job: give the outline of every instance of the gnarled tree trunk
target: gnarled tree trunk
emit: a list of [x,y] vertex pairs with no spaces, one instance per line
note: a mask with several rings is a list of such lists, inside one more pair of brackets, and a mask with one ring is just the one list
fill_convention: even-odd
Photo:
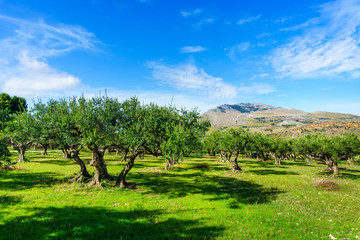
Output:
[[174,168],[174,164],[173,164],[172,160],[167,157],[165,157],[166,167],[165,165],[165,170],[169,170]]
[[72,157],[70,152],[66,149],[61,149],[63,153],[63,159],[71,159]]
[[17,162],[26,162],[28,161],[25,156],[25,154],[26,148],[33,142],[28,142],[26,143],[22,143],[16,144],[12,143],[14,150],[17,150],[18,152],[18,157]]
[[73,148],[69,150],[71,152],[74,159],[80,166],[81,169],[79,174],[78,174],[72,179],[75,181],[81,182],[85,181],[90,178],[91,178],[91,176],[88,172],[85,163],[80,159],[79,154],[79,152],[80,150]]
[[105,162],[103,158],[105,150],[106,149],[99,149],[99,147],[95,147],[91,148],[89,146],[89,148],[92,152],[92,159],[90,163],[90,166],[94,166],[95,168],[95,173],[91,182],[90,181],[90,185],[101,185],[101,180],[106,179],[113,180],[113,176],[112,178],[108,173],[107,168]]
[[274,156],[275,160],[275,165],[281,165],[281,158],[279,157],[275,154]]
[[130,155],[129,158],[127,165],[125,166],[119,175],[116,182],[116,185],[121,188],[125,188],[126,186],[126,176],[130,170],[131,170],[134,165],[134,162],[138,155],[142,153],[138,151],[136,151],[136,152]]
[[25,162],[29,161],[25,158],[26,145],[22,144],[18,144],[20,145],[16,147],[18,151],[18,157],[17,162]]
[[333,174],[336,176],[340,175],[339,174],[339,168],[337,162],[333,161]]
[[326,169],[324,170],[327,172],[332,172],[333,170],[333,161],[329,158],[325,156]]
[[122,158],[121,162],[126,162],[127,155],[129,151],[128,149],[124,149],[122,153]]
[[49,146],[49,144],[42,144],[43,151],[41,155],[44,156],[48,155],[47,151]]
[[234,155],[234,156],[231,162],[232,162],[232,167],[231,172],[238,173],[242,172],[242,170],[240,166],[238,165],[237,161],[239,153],[236,152]]

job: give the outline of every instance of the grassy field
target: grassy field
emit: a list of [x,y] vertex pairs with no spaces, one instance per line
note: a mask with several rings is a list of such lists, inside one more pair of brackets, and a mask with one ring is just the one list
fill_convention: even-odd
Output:
[[[105,187],[89,187],[85,184],[67,183],[68,179],[80,169],[72,160],[62,160],[60,151],[51,151],[49,156],[43,157],[37,152],[27,152],[30,162],[16,165],[20,170],[0,171],[0,239],[332,239],[360,239],[360,167],[351,167],[345,164],[341,165],[341,177],[335,180],[340,185],[338,189],[330,191],[313,185],[314,181],[323,178],[332,179],[322,172],[325,166],[316,164],[306,165],[301,162],[284,162],[284,166],[274,166],[271,162],[265,163],[247,159],[239,160],[246,173],[234,174],[229,172],[230,164],[222,163],[216,158],[195,157],[186,159],[172,171],[165,171],[163,159],[148,156],[141,160],[136,160],[134,169],[128,174],[128,180],[135,183],[131,189],[117,189],[112,182],[105,183]],[[106,156],[109,173],[116,176],[124,166],[114,154]],[[81,158],[90,161],[90,154],[83,152]],[[89,167],[90,173],[94,169]]]

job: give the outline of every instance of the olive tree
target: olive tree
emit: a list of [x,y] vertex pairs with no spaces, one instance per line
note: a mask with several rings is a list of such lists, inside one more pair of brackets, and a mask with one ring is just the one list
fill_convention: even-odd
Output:
[[231,160],[232,166],[232,167],[231,171],[237,173],[241,172],[242,170],[240,166],[238,164],[238,158],[240,154],[245,154],[249,148],[250,146],[250,135],[248,131],[244,131],[242,128],[232,129],[225,130],[224,135],[223,142],[225,150],[232,153],[233,157]]
[[74,108],[75,126],[80,133],[82,138],[81,140],[83,144],[91,150],[93,158],[90,165],[95,167],[95,172],[90,185],[100,185],[102,180],[106,179],[113,180],[113,177],[108,174],[107,167],[104,158],[105,150],[113,144],[116,138],[116,126],[119,120],[120,116],[121,107],[117,99],[108,97],[109,96],[96,96],[88,100],[82,96],[77,100],[77,104]]
[[18,151],[18,157],[17,161],[22,162],[27,161],[25,154],[26,148],[32,144],[36,133],[35,121],[34,116],[27,112],[21,112],[10,116],[11,120],[7,124],[5,131],[5,135],[9,140],[14,149]]
[[82,160],[79,155],[80,151],[83,147],[82,141],[82,137],[81,133],[77,127],[77,112],[78,103],[76,98],[55,100],[50,100],[47,104],[47,111],[48,117],[47,128],[49,128],[56,144],[62,150],[71,154],[73,159],[79,164],[80,168],[80,172],[74,176],[73,181],[86,181],[92,177],[88,172],[85,164]]
[[137,98],[132,98],[121,103],[121,112],[116,131],[122,141],[122,145],[129,150],[128,162],[119,175],[116,184],[120,187],[125,187],[126,183],[125,178],[134,165],[134,161],[138,155],[146,153],[156,156],[163,155],[167,163],[167,168],[171,168],[175,162],[183,157],[200,148],[202,138],[209,126],[209,121],[200,121],[200,117],[198,112],[194,110],[190,111],[183,110],[179,111],[175,108],[171,106],[160,107],[154,104],[141,105]]
[[216,156],[216,152],[217,154],[220,150],[221,138],[221,134],[220,130],[214,130],[212,131],[206,135],[203,141],[204,145],[204,148],[210,156]]

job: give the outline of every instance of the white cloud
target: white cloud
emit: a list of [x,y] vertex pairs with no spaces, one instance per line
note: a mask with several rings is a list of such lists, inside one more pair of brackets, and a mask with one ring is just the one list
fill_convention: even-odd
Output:
[[319,16],[311,19],[304,23],[286,30],[302,30],[302,34],[294,38],[287,44],[275,50],[271,60],[276,71],[284,75],[299,78],[326,76],[339,76],[345,74],[350,77],[357,76],[356,72],[360,69],[360,0],[337,0],[320,6],[319,11]]
[[175,65],[168,65],[161,62],[156,62],[152,61],[147,63],[146,66],[152,70],[152,77],[180,90],[188,90],[206,93],[210,99],[234,99],[240,95],[261,95],[270,93],[275,91],[275,88],[267,84],[255,83],[253,85],[247,86],[243,85],[239,87],[226,82],[222,78],[209,76],[204,70],[190,63]]
[[189,17],[196,16],[202,13],[204,11],[201,9],[196,9],[192,11],[182,11],[180,12],[181,16],[186,18]]
[[236,88],[232,85],[224,82],[222,78],[214,77],[210,76],[202,69],[197,67],[191,63],[175,65],[167,65],[161,62],[149,62],[145,65],[152,70],[152,77],[155,79],[160,80],[178,89],[181,89],[206,91],[211,98],[232,98],[236,97],[237,93]]
[[182,53],[192,53],[206,51],[207,49],[201,46],[185,46],[181,48],[180,51]]
[[9,23],[13,26],[13,35],[0,40],[0,84],[3,86],[1,90],[11,94],[27,97],[32,97],[41,96],[52,91],[61,91],[79,86],[81,81],[77,77],[54,68],[48,64],[47,58],[65,54],[70,51],[77,49],[94,49],[99,42],[95,40],[94,35],[79,26],[62,25],[54,26],[47,24],[41,20],[36,22],[0,15],[0,20]]
[[238,20],[237,23],[239,25],[243,25],[247,23],[249,23],[257,21],[261,16],[262,15],[257,15],[257,16],[246,18]]
[[251,46],[251,43],[249,42],[242,42],[244,43],[240,43],[234,46],[229,49],[228,56],[233,59],[235,59],[237,55],[242,54],[242,53],[247,51]]
[[49,91],[53,91],[64,90],[76,87],[80,85],[80,80],[76,77],[70,74],[64,72],[60,72],[55,69],[51,67],[45,62],[28,56],[27,52],[23,52],[20,56],[18,60],[19,63],[16,67],[16,71],[8,75],[3,85],[2,90],[7,93],[15,95],[30,97],[36,97],[45,94]]

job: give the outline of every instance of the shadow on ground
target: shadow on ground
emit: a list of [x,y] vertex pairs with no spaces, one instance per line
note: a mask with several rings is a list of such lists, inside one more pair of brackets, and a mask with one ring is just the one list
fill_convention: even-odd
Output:
[[3,190],[11,191],[31,188],[35,187],[39,188],[40,187],[47,187],[55,184],[59,182],[59,181],[60,180],[53,178],[57,176],[55,173],[49,172],[34,173],[18,171],[19,172],[11,172],[0,174],[0,189]]
[[208,197],[207,199],[211,201],[224,200],[229,200],[230,204],[229,205],[230,208],[239,208],[241,204],[261,204],[270,202],[276,198],[278,194],[283,193],[283,192],[276,188],[266,188],[261,185],[251,182],[231,177],[215,176],[207,176],[198,172],[188,174],[166,173],[148,173],[136,173],[131,176],[131,180],[144,187],[145,193],[152,194],[161,194],[166,195],[170,198],[174,198],[183,197],[194,194],[201,194]]
[[257,175],[298,175],[300,174],[292,171],[279,171],[271,169],[264,169],[262,170],[249,170],[250,173],[253,173]]
[[216,237],[220,233],[224,231],[224,227],[212,226],[204,226],[205,221],[186,220],[160,217],[165,213],[159,210],[134,210],[124,211],[111,210],[103,208],[87,207],[69,207],[59,208],[54,207],[44,208],[35,208],[27,209],[32,212],[31,216],[23,216],[15,218],[5,222],[1,227],[2,231],[1,235],[7,239],[211,239]]
[[21,196],[4,195],[0,196],[0,206],[5,207],[3,206],[11,205],[15,205],[21,202],[22,202],[23,197]]

